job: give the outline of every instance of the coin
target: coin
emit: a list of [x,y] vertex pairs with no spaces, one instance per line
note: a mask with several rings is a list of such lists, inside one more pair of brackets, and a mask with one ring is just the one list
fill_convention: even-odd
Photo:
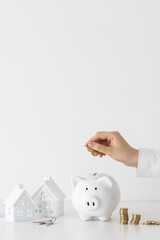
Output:
[[128,224],[128,208],[120,208],[119,212],[120,214],[120,224]]
[[132,218],[131,223],[133,225],[138,225],[141,218],[141,215],[139,214],[132,214]]
[[95,156],[96,156],[100,153],[94,150],[93,152],[92,150],[92,155]]
[[120,211],[120,215],[121,213],[124,214],[128,214],[128,208],[120,208],[119,213]]
[[143,223],[143,225],[160,225],[160,221],[158,221],[148,220],[148,221]]
[[87,149],[90,153],[91,152],[93,151],[94,150],[89,147],[87,147]]
[[95,150],[90,148],[90,147],[87,146],[87,151],[88,149],[89,153],[90,151],[93,156],[97,156],[99,153],[99,152]]

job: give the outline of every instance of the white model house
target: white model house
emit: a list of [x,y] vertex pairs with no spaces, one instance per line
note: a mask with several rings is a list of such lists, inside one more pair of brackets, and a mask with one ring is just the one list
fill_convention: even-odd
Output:
[[57,217],[64,214],[64,200],[65,196],[64,194],[59,188],[56,184],[51,177],[45,177],[45,178],[42,184],[38,190],[35,193],[32,198],[35,203],[37,207],[36,212],[37,212],[36,217],[38,218],[43,217],[47,217],[51,218],[52,217]]
[[8,197],[5,202],[5,217],[7,222],[24,221],[34,220],[35,216],[36,205],[28,193],[23,189],[23,185],[19,184],[11,193]]

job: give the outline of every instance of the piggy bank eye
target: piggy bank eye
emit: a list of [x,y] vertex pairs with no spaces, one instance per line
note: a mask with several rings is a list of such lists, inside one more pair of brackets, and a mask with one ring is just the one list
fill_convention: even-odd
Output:
[[97,187],[95,187],[95,190],[97,190]]
[[88,190],[88,188],[85,189]]

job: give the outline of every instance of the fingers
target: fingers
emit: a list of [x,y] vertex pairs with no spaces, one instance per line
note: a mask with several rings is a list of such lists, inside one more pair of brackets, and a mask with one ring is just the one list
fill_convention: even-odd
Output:
[[106,138],[106,133],[108,132],[97,132],[93,137],[89,139],[85,145],[88,145],[89,142],[95,141],[100,140],[98,139],[105,140]]
[[109,137],[112,136],[113,132],[97,132],[95,135],[86,142],[85,146],[88,146],[88,143],[91,142],[95,142],[99,140],[106,140],[108,136]]
[[99,153],[99,157],[101,158],[106,155],[102,153]]
[[[110,150],[110,147],[108,147],[96,142],[89,142],[88,146],[94,150],[98,151],[99,152],[104,155],[105,154],[109,154]],[[102,156],[101,154],[100,157]]]

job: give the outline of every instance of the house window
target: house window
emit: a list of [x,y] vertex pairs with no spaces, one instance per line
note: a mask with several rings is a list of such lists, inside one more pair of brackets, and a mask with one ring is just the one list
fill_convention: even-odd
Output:
[[23,210],[17,210],[17,217],[19,218],[23,217]]
[[27,206],[28,205],[26,197],[24,197],[21,202],[22,206]]
[[48,200],[47,197],[46,193],[44,192],[42,192],[41,195],[41,201],[43,201],[43,202]]
[[41,210],[41,205],[39,203],[39,213],[43,212]]

